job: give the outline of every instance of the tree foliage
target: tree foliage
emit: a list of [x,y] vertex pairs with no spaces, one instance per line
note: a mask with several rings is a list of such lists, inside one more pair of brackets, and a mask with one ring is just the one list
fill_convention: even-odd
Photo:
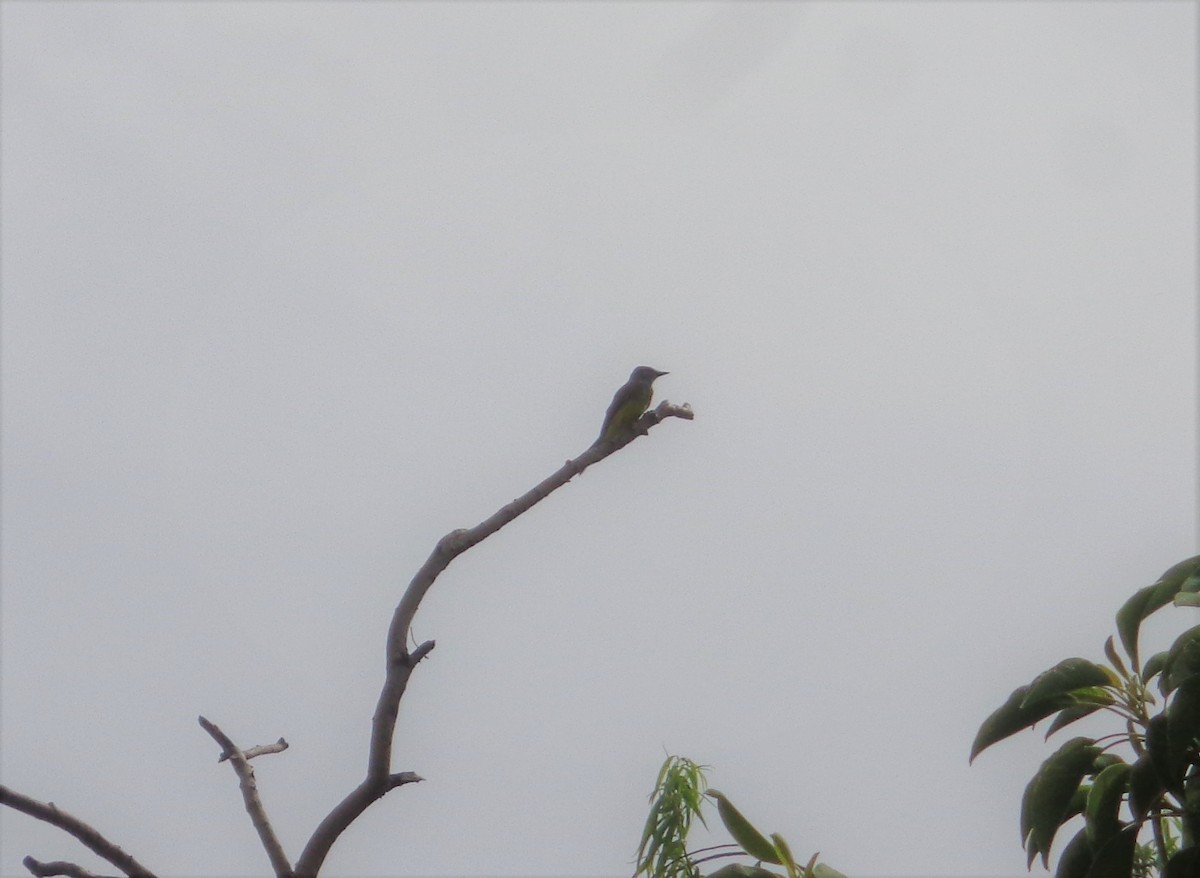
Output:
[[1048,869],[1051,848],[1064,825],[1079,816],[1084,824],[1064,846],[1057,862],[1056,878],[1143,878],[1157,873],[1169,878],[1200,875],[1200,739],[1200,624],[1181,632],[1169,648],[1140,661],[1140,630],[1145,619],[1165,606],[1190,607],[1200,605],[1200,555],[1175,564],[1154,583],[1136,591],[1115,614],[1120,653],[1112,635],[1104,645],[1106,665],[1078,657],[1065,659],[1015,690],[981,725],[971,749],[972,761],[985,749],[1053,715],[1046,738],[1100,710],[1112,716],[1117,730],[1100,737],[1077,736],[1065,742],[1043,762],[1026,787],[1020,808],[1020,830],[1029,865],[1039,858]]
[[[796,861],[786,840],[778,832],[767,836],[756,827],[738,810],[724,793],[707,787],[705,768],[684,757],[668,756],[660,770],[655,788],[650,797],[651,806],[637,855],[636,875],[648,878],[703,878],[699,868],[702,863],[733,857],[748,857],[754,861],[753,866],[742,863],[727,864],[706,878],[845,878],[843,874],[819,861],[815,852],[803,866]],[[708,799],[716,801],[719,818],[735,842],[687,851],[686,839],[695,817],[707,826],[701,809]],[[763,863],[783,867],[783,873],[763,868]]]

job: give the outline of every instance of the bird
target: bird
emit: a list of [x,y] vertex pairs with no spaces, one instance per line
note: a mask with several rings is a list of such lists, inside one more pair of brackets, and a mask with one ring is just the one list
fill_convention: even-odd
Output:
[[613,441],[632,429],[633,424],[648,408],[653,396],[652,385],[655,379],[670,373],[647,366],[638,366],[632,372],[627,382],[617,390],[606,412],[599,437],[594,444]]

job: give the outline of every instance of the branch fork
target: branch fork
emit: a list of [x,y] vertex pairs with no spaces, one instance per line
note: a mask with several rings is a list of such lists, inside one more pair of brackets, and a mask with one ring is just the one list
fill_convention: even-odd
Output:
[[[393,614],[385,648],[385,677],[372,721],[366,777],[318,824],[293,869],[268,819],[249,762],[253,758],[286,750],[289,744],[281,737],[274,743],[241,750],[220,728],[201,715],[198,722],[222,749],[218,762],[229,761],[238,777],[244,803],[277,878],[315,878],[335,840],[369,805],[397,787],[424,780],[412,771],[390,772],[393,737],[400,703],[414,667],[432,651],[436,643],[430,639],[407,651],[412,621],[425,594],[439,576],[456,557],[488,537],[593,465],[641,436],[667,418],[694,419],[690,405],[676,406],[665,400],[640,416],[627,434],[607,442],[596,442],[577,457],[566,461],[557,471],[474,527],[455,529],[438,540],[432,553],[411,580]],[[89,826],[50,803],[42,803],[0,786],[0,803],[62,828],[130,878],[155,878],[153,873]],[[68,876],[72,878],[101,878],[75,864],[59,861],[43,863],[26,856],[24,864],[34,876]]]

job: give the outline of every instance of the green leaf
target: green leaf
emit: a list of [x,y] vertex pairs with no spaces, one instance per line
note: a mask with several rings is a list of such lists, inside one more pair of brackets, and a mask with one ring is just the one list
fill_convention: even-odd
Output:
[[1176,689],[1166,710],[1167,728],[1167,739],[1170,763],[1177,779],[1178,786],[1171,789],[1182,789],[1184,776],[1189,762],[1188,754],[1195,746],[1197,740],[1200,736],[1200,677],[1192,676],[1187,679]]
[[1200,828],[1200,786],[1196,785],[1194,777],[1188,779],[1183,800],[1183,812],[1181,816],[1181,829],[1184,839],[1195,839]]
[[1096,849],[1094,861],[1087,873],[1087,878],[1131,878],[1139,826],[1133,825],[1124,828]]
[[1194,578],[1200,575],[1200,556],[1195,556],[1173,566],[1162,574],[1156,583],[1138,590],[1119,610],[1116,617],[1118,632],[1126,652],[1130,657],[1134,666],[1138,666],[1138,634],[1142,621],[1154,612],[1169,603],[1186,583],[1192,588]]
[[1157,586],[1161,586],[1172,595],[1183,589],[1186,583],[1189,591],[1200,590],[1200,554],[1175,564],[1161,575],[1156,583]]
[[1183,565],[1192,565],[1192,570],[1182,582],[1179,589],[1179,594],[1192,593],[1200,593],[1200,555],[1181,563]]
[[757,867],[740,864],[730,864],[710,874],[707,878],[784,878],[777,873]]
[[1064,848],[1060,856],[1055,874],[1057,878],[1086,878],[1087,873],[1093,862],[1093,856],[1086,829],[1081,829]]
[[1164,792],[1164,786],[1148,754],[1144,754],[1132,765],[1129,780],[1129,803],[1131,812],[1136,820],[1143,820]]
[[724,794],[711,788],[705,794],[717,801],[719,816],[732,837],[747,854],[759,861],[782,865],[782,861],[771,842],[738,811]]
[[1077,657],[1066,659],[1036,677],[1031,684],[1022,704],[1025,707],[1046,702],[1080,689],[1120,684],[1120,680],[1109,670],[1086,659]]
[[1168,735],[1168,720],[1166,714],[1158,714],[1151,718],[1146,726],[1144,744],[1147,754],[1164,790],[1177,794],[1182,794],[1182,773],[1183,767],[1178,754],[1172,752]]
[[1088,793],[1084,814],[1086,822],[1086,830],[1091,844],[1096,848],[1120,831],[1122,825],[1119,819],[1118,814],[1123,797],[1128,790],[1131,766],[1120,761],[1109,765],[1097,774]]
[[[798,863],[792,854],[792,849],[788,847],[786,839],[777,832],[771,832],[770,837],[770,842],[775,849],[775,853],[779,855],[779,860],[786,870],[788,878],[800,878],[800,873],[806,871]],[[809,862],[810,865],[815,863],[818,855],[814,854]]]
[[1062,710],[1047,729],[1044,737],[1047,739],[1056,732],[1070,724],[1101,709],[1099,704],[1076,704]]
[[659,772],[654,789],[650,797],[651,805],[637,853],[637,868],[635,875],[652,875],[656,878],[690,878],[699,874],[687,857],[685,843],[693,817],[704,818],[697,808],[703,800],[699,792],[705,784],[703,767],[683,757],[668,756]]
[[1141,588],[1133,594],[1118,611],[1116,615],[1117,628],[1123,647],[1134,665],[1138,665],[1138,637],[1140,626],[1144,619],[1164,604],[1155,604],[1158,583]]
[[803,878],[816,878],[814,873],[817,863],[817,858],[822,855],[819,849],[817,852],[810,857],[808,862],[805,862],[804,869],[799,875]]
[[1143,682],[1147,683],[1162,671],[1168,657],[1168,652],[1164,650],[1156,653],[1148,659],[1142,669],[1141,676]]
[[1163,670],[1163,674],[1159,684],[1160,691],[1165,694],[1175,689],[1188,679],[1200,674],[1200,624],[1181,633],[1169,649]]
[[813,874],[814,878],[848,878],[843,873],[823,863],[817,863],[813,869]]
[[1080,788],[1081,782],[1091,769],[1095,759],[1101,752],[1091,738],[1077,737],[1068,741],[1044,762],[1027,786],[1022,800],[1020,825],[1030,864],[1039,854],[1047,867],[1051,845],[1060,825],[1072,815],[1072,802]]
[[778,833],[772,833],[770,840],[781,864],[785,866],[789,876],[798,876],[801,870],[791,853],[790,848],[784,838]]
[[1071,706],[1071,700],[1065,696],[1060,696],[1041,703],[1026,703],[1029,686],[1020,686],[1012,692],[1004,704],[992,713],[983,723],[978,731],[972,746],[969,761],[973,762],[977,755],[989,746],[1026,728],[1055,712]]
[[1070,697],[1075,703],[1099,706],[1107,706],[1116,703],[1118,699],[1114,695],[1111,688],[1095,686],[1077,689],[1070,693]]
[[1106,656],[1120,675],[1124,677],[1128,677],[1128,671],[1115,648],[1113,638],[1111,635],[1105,640],[1104,650]]

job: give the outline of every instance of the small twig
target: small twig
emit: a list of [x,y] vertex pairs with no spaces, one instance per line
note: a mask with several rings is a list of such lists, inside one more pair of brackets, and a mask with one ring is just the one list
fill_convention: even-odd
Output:
[[432,639],[424,642],[415,648],[408,656],[407,660],[410,667],[414,667],[434,649],[436,644]]
[[408,771],[393,774],[388,777],[387,786],[388,791],[397,787],[410,783],[415,783],[424,781],[425,779],[414,772]]
[[153,873],[119,847],[106,839],[95,829],[81,820],[61,810],[52,803],[42,803],[0,785],[0,804],[6,805],[62,829],[74,837],[99,856],[115,866],[131,878],[154,878]]
[[[257,745],[242,751],[245,759],[250,760],[259,756],[264,755],[282,752],[290,746],[282,736],[276,743],[265,745]],[[218,758],[218,762],[227,761],[230,757],[228,753],[222,755]]]
[[[222,748],[222,756],[230,761],[239,779],[245,807],[273,866],[277,878],[292,878],[293,870],[271,826],[258,792],[253,770],[250,766],[246,756],[219,727],[200,715],[198,722]],[[282,745],[286,748],[286,743],[280,738]]]
[[674,417],[686,420],[694,420],[694,412],[689,404],[675,405],[664,399],[658,406],[644,414],[636,423],[645,425],[647,429],[670,417]]
[[68,876],[68,878],[103,878],[75,863],[63,861],[54,861],[43,863],[30,856],[26,856],[21,862],[31,873],[39,878],[50,878],[50,876]]

